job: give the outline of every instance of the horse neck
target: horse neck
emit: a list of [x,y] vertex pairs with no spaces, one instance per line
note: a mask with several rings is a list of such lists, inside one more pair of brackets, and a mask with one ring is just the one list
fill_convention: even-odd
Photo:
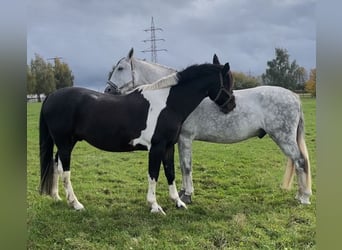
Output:
[[172,110],[176,111],[181,118],[182,122],[189,116],[202,101],[204,98],[208,97],[208,92],[206,88],[201,88],[195,89],[194,90],[193,85],[189,85],[188,84],[180,86],[176,85],[172,87],[171,88],[170,94],[168,98],[168,102],[173,104],[172,105]]
[[150,84],[155,82],[160,79],[173,73],[177,71],[173,69],[165,67],[161,65],[149,63],[145,61],[140,60],[136,60],[135,71],[140,73],[138,74],[140,78],[136,81],[140,83],[138,84]]

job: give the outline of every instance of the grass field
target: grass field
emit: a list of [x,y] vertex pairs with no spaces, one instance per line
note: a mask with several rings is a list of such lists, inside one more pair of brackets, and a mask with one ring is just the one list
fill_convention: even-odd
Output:
[[[157,189],[157,199],[168,215],[151,214],[146,202],[147,182],[147,152],[113,153],[101,151],[83,142],[77,144],[73,152],[71,166],[71,178],[76,195],[86,209],[81,212],[73,211],[66,203],[65,199],[61,202],[54,202],[50,197],[38,195],[39,177],[38,127],[40,103],[28,103],[27,109],[27,211],[28,249],[257,249],[315,249],[316,211],[316,187],[315,183],[316,169],[316,116],[316,99],[302,98],[305,116],[306,140],[310,156],[313,179],[313,194],[310,206],[300,205],[294,198],[297,187],[296,181],[291,192],[282,191],[280,187],[287,159],[271,139],[267,136],[262,139],[255,138],[238,144],[214,144],[195,141],[193,147],[194,183],[195,193],[192,204],[185,210],[176,209],[174,203],[169,200],[167,182],[161,171]],[[179,189],[181,177],[178,160],[178,155],[176,151],[176,181]],[[60,182],[60,194],[63,199],[65,194]]]

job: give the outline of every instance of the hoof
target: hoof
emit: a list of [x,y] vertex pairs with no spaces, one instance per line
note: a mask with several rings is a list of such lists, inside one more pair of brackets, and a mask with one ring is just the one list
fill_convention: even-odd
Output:
[[179,196],[180,197],[184,195],[185,194],[185,190],[181,189],[183,190],[180,190],[178,194]]
[[84,206],[82,204],[78,204],[80,205],[74,206],[74,208],[76,211],[80,211],[85,210]]
[[61,197],[57,194],[58,195],[53,195],[52,197],[55,202],[57,202],[62,201]]
[[309,195],[301,194],[303,195],[301,195],[297,193],[295,197],[300,203],[306,205],[310,205],[311,203],[309,199]]
[[74,202],[70,202],[69,205],[75,209],[76,211],[80,211],[85,209],[83,205],[79,202],[77,201],[72,201]]
[[176,201],[176,208],[180,209],[185,208],[183,209],[187,209],[187,207],[185,203],[180,199]]
[[179,192],[179,196],[182,201],[186,204],[191,204],[192,202],[191,195],[190,195],[185,194],[185,192],[186,191],[182,190]]
[[151,212],[152,213],[160,213],[164,215],[166,215],[166,214],[162,208],[160,207],[162,206],[156,205],[152,205]]

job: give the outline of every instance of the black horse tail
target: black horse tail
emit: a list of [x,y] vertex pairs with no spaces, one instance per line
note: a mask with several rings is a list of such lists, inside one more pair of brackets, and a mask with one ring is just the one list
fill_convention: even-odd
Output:
[[43,103],[42,108],[40,114],[39,135],[40,155],[40,191],[39,189],[40,194],[44,194],[51,195],[53,180],[54,165],[53,156],[53,149],[54,143],[53,139],[50,134],[48,127],[45,121],[43,112],[42,112],[45,102],[48,99],[46,98]]

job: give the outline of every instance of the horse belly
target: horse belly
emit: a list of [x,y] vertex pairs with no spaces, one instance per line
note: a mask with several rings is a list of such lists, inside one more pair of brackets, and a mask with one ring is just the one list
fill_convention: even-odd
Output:
[[209,123],[201,125],[209,125],[206,127],[200,126],[200,130],[199,128],[194,135],[194,140],[213,142],[222,143],[236,143],[248,139],[252,137],[258,136],[259,133],[259,129],[254,128],[246,126],[239,126],[237,125],[233,126],[219,127]]
[[135,145],[132,144],[132,140],[129,140],[120,138],[116,138],[112,140],[111,140],[107,138],[103,138],[102,140],[99,138],[93,140],[88,138],[89,139],[85,139],[89,144],[97,148],[105,151],[114,152],[127,152],[139,150],[147,150],[147,147],[143,145],[139,144]]
[[213,102],[205,99],[186,120],[183,125],[181,133],[187,135],[191,135],[192,139],[196,140],[221,143],[234,143],[242,141],[255,136],[258,136],[260,131],[261,125],[257,113],[255,113],[251,107],[246,107],[237,103],[238,104],[234,110],[227,114],[223,114]]
[[129,122],[125,121],[123,117],[120,122],[120,120],[112,120],[110,121],[100,117],[97,119],[87,119],[89,124],[83,125],[85,124],[82,120],[78,122],[78,128],[75,132],[76,137],[80,140],[84,140],[93,146],[99,149],[112,152],[125,152],[137,150],[142,150],[141,145],[136,145],[136,146],[132,144],[133,139],[139,137],[144,126],[142,125],[138,125],[139,122],[133,120]]

